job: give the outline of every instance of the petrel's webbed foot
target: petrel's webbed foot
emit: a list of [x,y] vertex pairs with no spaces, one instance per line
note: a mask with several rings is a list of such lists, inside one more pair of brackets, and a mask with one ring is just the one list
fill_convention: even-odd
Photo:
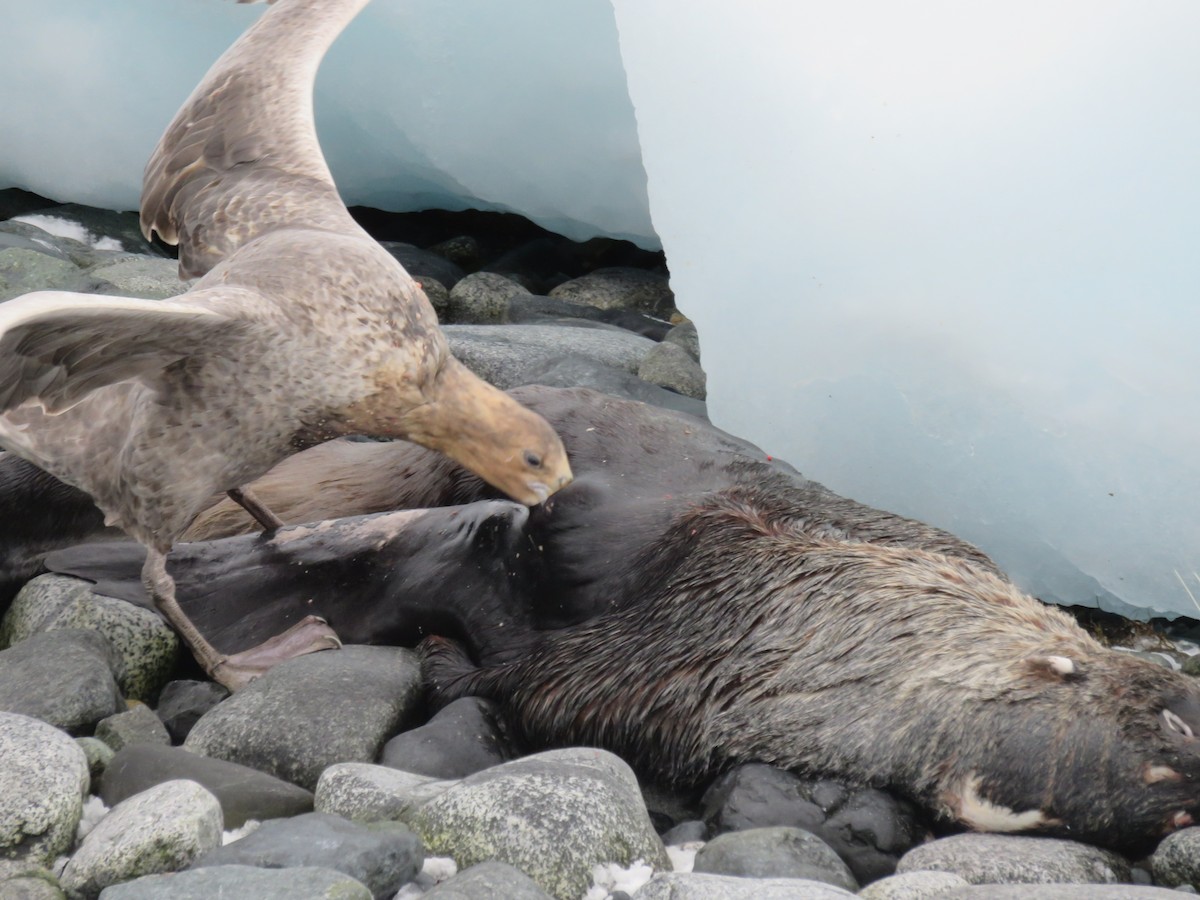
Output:
[[262,502],[247,486],[229,489],[226,494],[235,502],[241,506],[263,527],[264,531],[273,531],[283,527],[285,523],[268,508]]
[[257,646],[230,656],[223,655],[207,641],[183,611],[176,600],[174,579],[166,572],[165,551],[150,547],[143,571],[143,581],[156,607],[187,645],[200,665],[209,676],[232,691],[237,691],[275,665],[287,659],[317,651],[340,648],[342,642],[324,620],[310,615],[287,630]]
[[234,692],[238,690],[276,665],[286,660],[318,651],[341,648],[342,643],[331,627],[320,617],[309,615],[292,627],[260,644],[239,653],[223,657],[207,674]]

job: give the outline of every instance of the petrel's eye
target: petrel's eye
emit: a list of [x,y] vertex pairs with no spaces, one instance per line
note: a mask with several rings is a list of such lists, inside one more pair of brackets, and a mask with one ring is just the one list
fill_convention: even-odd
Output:
[[541,457],[532,451],[526,450],[524,453],[524,461],[526,465],[532,468],[540,468],[542,465]]

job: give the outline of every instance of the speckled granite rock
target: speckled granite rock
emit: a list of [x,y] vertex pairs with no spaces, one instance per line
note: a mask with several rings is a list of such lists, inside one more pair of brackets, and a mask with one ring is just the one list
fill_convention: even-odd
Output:
[[35,635],[0,652],[0,711],[19,713],[34,717],[73,733],[89,732],[99,720],[126,708],[114,677],[115,654],[108,639],[98,633],[75,629],[62,629]]
[[799,878],[831,884],[850,891],[856,891],[859,885],[846,865],[830,847],[814,834],[795,828],[778,826],[725,833],[714,838],[703,846],[696,855],[693,868],[695,872],[757,878]]
[[166,728],[153,711],[144,705],[137,704],[124,711],[104,719],[97,723],[95,736],[117,752],[130,745],[147,743],[169,746],[171,742]]
[[897,868],[898,873],[922,870],[949,871],[959,875],[972,884],[1023,884],[1046,883],[1109,884],[1129,881],[1130,863],[1116,853],[1088,845],[1059,839],[992,834],[970,833],[939,839],[914,848],[903,856]]
[[0,713],[0,859],[17,859],[46,865],[71,846],[89,785],[88,764],[83,750],[65,733],[37,719],[9,713]]
[[151,299],[165,299],[185,292],[191,285],[179,279],[178,264],[175,260],[154,256],[126,255],[88,269],[89,276],[107,283],[100,292],[124,296]]
[[82,737],[76,739],[76,742],[84,752],[87,760],[90,776],[94,782],[99,779],[115,755],[115,751],[105,742],[95,737]]
[[367,822],[390,820],[408,822],[421,806],[458,784],[456,780],[446,781],[377,765],[358,763],[343,763],[330,766],[323,771],[316,787],[314,805],[317,810],[336,814],[351,820]]
[[490,861],[472,866],[428,890],[423,896],[429,900],[493,900],[500,897],[506,900],[550,900],[550,896],[540,889],[535,882],[518,869],[505,863]]
[[62,873],[62,885],[70,893],[95,898],[105,887],[145,875],[176,871],[186,866],[197,857],[220,844],[222,829],[220,806],[215,797],[195,782],[179,780],[160,784],[117,805],[88,834]]
[[588,274],[561,284],[549,292],[551,297],[607,309],[616,308],[631,309],[663,317],[669,316],[674,307],[674,296],[666,277],[646,270],[626,267],[599,268]]
[[314,812],[287,819],[279,819],[268,822],[238,841],[210,850],[192,863],[192,868],[226,865],[252,865],[264,868],[291,868],[303,866],[338,870],[365,884],[376,898],[391,897],[404,884],[412,880],[419,871],[424,860],[424,848],[416,835],[403,826],[370,829],[334,815]]
[[633,895],[634,900],[837,900],[841,898],[853,898],[854,894],[837,887],[819,882],[792,878],[744,878],[706,874],[669,872],[657,874]]
[[913,871],[905,874],[889,876],[864,887],[858,894],[859,900],[927,900],[936,896],[940,896],[952,889],[967,886],[968,882],[960,876],[950,872],[924,871]]
[[326,767],[338,762],[375,760],[384,742],[399,730],[419,699],[421,688],[419,666],[414,652],[401,648],[353,646],[339,650],[316,653],[283,662],[203,716],[192,730],[184,746],[194,752],[251,766],[311,790]]
[[310,868],[264,869],[247,866],[220,866],[165,875],[155,875],[107,888],[101,895],[102,900],[233,900],[358,900],[372,900],[371,892],[355,879],[335,870]]
[[1179,830],[1167,836],[1158,846],[1151,857],[1151,865],[1155,881],[1160,884],[1171,887],[1185,884],[1200,885],[1200,827],[1191,827]]
[[564,900],[578,898],[590,884],[594,865],[611,862],[626,866],[639,859],[661,869],[669,866],[665,850],[654,832],[632,770],[616,756],[603,750],[577,748],[544,752],[476,773],[423,806],[413,818],[413,825],[433,855],[451,855],[462,868],[492,859],[512,864],[530,876],[545,891]]
[[684,348],[676,344],[663,342],[650,349],[640,362],[637,372],[638,377],[648,382],[699,400],[706,400],[706,374],[697,362],[688,354]]
[[937,900],[1178,900],[1183,895],[1177,891],[1161,888],[1120,884],[1011,884],[1007,885],[981,884],[951,890],[945,893],[936,895]]
[[148,701],[156,697],[178,661],[178,638],[158,615],[149,610],[124,601],[92,593],[90,583],[82,579],[56,574],[46,574],[33,579],[18,594],[0,626],[0,646],[19,642],[36,634],[64,628],[75,628],[99,632],[109,639],[117,655],[116,675],[119,687],[126,697]]

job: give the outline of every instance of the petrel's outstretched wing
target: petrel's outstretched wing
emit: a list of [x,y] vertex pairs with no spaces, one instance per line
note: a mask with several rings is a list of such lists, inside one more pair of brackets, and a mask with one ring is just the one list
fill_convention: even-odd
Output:
[[317,68],[329,45],[369,0],[287,0],[274,5],[218,59],[169,125],[145,168],[141,206],[141,228],[148,238],[155,232],[167,243],[179,245],[181,277],[200,276],[249,240],[280,226],[314,227],[338,231],[357,228],[338,195],[315,135],[312,96]]
[[47,412],[54,415],[72,407],[98,388],[161,369],[217,340],[227,340],[243,323],[196,304],[48,291],[31,293],[0,305],[0,414],[30,401],[38,401]]

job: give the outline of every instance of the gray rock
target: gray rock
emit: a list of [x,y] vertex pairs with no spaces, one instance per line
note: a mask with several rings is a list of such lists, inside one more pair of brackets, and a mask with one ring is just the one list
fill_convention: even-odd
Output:
[[702,820],[686,820],[679,823],[661,835],[663,842],[668,847],[681,845],[686,843],[703,842],[709,840],[709,831],[707,825]]
[[1200,827],[1191,827],[1179,830],[1169,835],[1158,845],[1151,858],[1151,866],[1155,881],[1159,884],[1171,887],[1185,884],[1200,885]]
[[624,370],[583,357],[568,357],[563,359],[549,360],[525,370],[526,383],[547,385],[553,387],[585,387],[615,396],[687,413],[708,423],[706,403],[651,384]]
[[117,752],[130,745],[147,743],[165,746],[170,746],[170,737],[165,727],[152,710],[140,703],[126,710],[104,719],[97,724],[95,736]]
[[577,898],[590,886],[594,865],[611,862],[627,866],[639,859],[659,869],[670,866],[664,848],[653,830],[633,772],[617,756],[602,750],[575,748],[537,754],[471,775],[425,805],[413,816],[413,824],[432,854],[452,856],[462,868],[490,859],[508,863],[527,873],[544,891],[561,898]]
[[22,876],[10,879],[0,880],[0,897],[4,900],[66,900],[66,896],[53,877],[48,872],[46,877],[34,875]]
[[418,837],[402,825],[371,829],[330,814],[312,812],[292,818],[270,821],[235,842],[213,849],[193,862],[192,868],[228,865],[250,865],[266,868],[316,867],[334,869],[349,875],[367,886],[376,898],[390,897],[404,884],[412,880],[420,870],[424,860],[424,850]]
[[600,268],[584,276],[562,283],[549,292],[551,297],[589,305],[604,309],[622,308],[634,310],[661,317],[668,317],[674,309],[674,295],[665,276],[642,269],[622,267]]
[[76,739],[76,742],[84,752],[87,759],[90,777],[94,783],[99,779],[113,759],[115,752],[106,742],[94,737],[82,737]]
[[453,289],[464,276],[463,269],[441,253],[422,249],[407,243],[381,240],[380,244],[400,263],[413,279],[423,283],[426,277],[436,280],[449,289]]
[[147,744],[136,744],[124,748],[114,757],[99,782],[99,794],[107,805],[113,806],[156,785],[170,780],[187,779],[202,785],[216,797],[221,805],[225,829],[238,828],[248,820],[264,820],[298,815],[313,810],[313,794],[307,790],[257,770],[231,762],[197,755],[184,749]]
[[706,375],[698,363],[678,344],[663,342],[650,349],[640,362],[637,373],[639,378],[649,382],[699,400],[706,399]]
[[167,683],[160,692],[156,712],[175,743],[182,743],[200,717],[229,696],[229,691],[223,686],[211,681],[178,680]]
[[745,764],[727,772],[707,790],[703,799],[703,815],[714,833],[775,825],[796,827],[820,836],[844,860],[860,883],[868,883],[893,873],[900,856],[925,838],[926,831],[912,806],[876,789],[847,786],[827,779],[803,779],[793,773],[763,764]]
[[659,319],[629,310],[603,310],[593,307],[544,296],[530,294],[514,296],[508,300],[507,321],[511,323],[533,323],[579,325],[580,320],[624,329],[657,341],[661,340],[671,331],[671,326]]
[[267,869],[245,866],[222,866],[186,871],[168,875],[154,875],[106,888],[101,894],[101,900],[216,900],[221,897],[230,900],[342,900],[371,900],[372,896],[368,888],[345,874],[334,870],[310,868]]
[[99,632],[108,638],[117,654],[117,684],[125,696],[147,702],[156,697],[178,661],[179,639],[160,617],[152,611],[127,602],[93,593],[91,583],[83,579],[48,573],[31,580],[18,594],[0,626],[0,646],[13,644],[37,634],[64,628],[77,628]]
[[427,248],[428,252],[439,256],[449,261],[464,271],[473,271],[479,268],[481,260],[481,250],[477,239],[470,235],[461,235],[447,239]]
[[421,287],[434,310],[440,323],[449,322],[450,308],[450,297],[448,289],[437,280],[428,276],[424,276],[420,280]]
[[43,236],[44,232],[29,225],[26,233],[11,233],[3,229],[22,223],[0,223],[0,249],[18,248],[46,254],[65,261],[70,261],[70,256],[63,250],[56,246],[48,236]]
[[497,705],[481,698],[465,697],[452,703],[440,711],[425,725],[399,734],[385,744],[380,761],[382,765],[414,773],[445,779],[457,779],[515,758],[518,754],[502,721]]
[[197,857],[220,844],[222,829],[221,808],[213,795],[195,782],[181,780],[166,782],[128,799],[111,809],[86,836],[62,873],[61,882],[68,893],[94,897],[108,886],[145,875],[176,871],[185,867]]
[[352,820],[364,822],[391,821],[409,822],[421,806],[458,784],[458,781],[446,781],[381,766],[361,763],[343,763],[330,766],[323,771],[316,787],[314,805],[318,811],[333,813]]
[[937,900],[1179,900],[1180,892],[1160,888],[1130,885],[1060,884],[1042,884],[1006,885],[985,884],[953,889],[937,896]]
[[73,733],[90,731],[98,720],[124,709],[125,705],[113,674],[115,654],[108,639],[98,633],[74,629],[64,629],[36,635],[0,652],[0,711],[19,713],[37,718]]
[[0,858],[15,858],[32,863],[47,864],[71,846],[82,813],[83,799],[89,788],[88,764],[83,750],[65,733],[35,718],[0,712]]
[[36,250],[18,247],[0,248],[0,301],[8,300],[27,293],[39,290],[58,290],[85,291],[94,286],[94,281],[87,276],[72,262]]
[[1052,883],[1103,884],[1129,881],[1130,863],[1114,852],[1075,842],[1049,838],[973,833],[939,839],[914,848],[902,857],[897,868],[898,873],[922,870],[947,871],[956,873],[972,884],[1019,884]]
[[617,329],[538,325],[504,325],[500,326],[450,325],[444,328],[453,353],[479,376],[504,390],[530,382],[530,373],[562,359],[582,357],[635,374],[644,354],[655,345],[654,341]]
[[864,887],[858,894],[859,900],[928,900],[928,898],[939,897],[952,889],[967,886],[968,882],[960,876],[950,872],[926,871],[913,871],[905,874],[889,876]]
[[550,900],[550,896],[540,889],[534,881],[515,867],[502,862],[490,861],[477,864],[435,886],[423,895],[430,900],[492,900],[503,897],[507,900]]
[[671,328],[663,338],[663,342],[676,344],[684,349],[692,359],[699,363],[701,362],[701,352],[698,332],[694,322],[687,320]]
[[716,837],[701,847],[695,858],[693,872],[760,878],[798,878],[822,882],[853,891],[858,890],[858,883],[846,865],[828,845],[815,835],[797,828],[776,826],[728,833]]
[[93,278],[105,283],[100,293],[150,299],[164,299],[184,293],[190,286],[191,282],[181,281],[177,261],[159,256],[125,255],[113,260],[104,262],[89,269],[88,274]]
[[375,760],[385,740],[402,726],[421,695],[420,669],[414,652],[401,648],[355,646],[308,655],[281,663],[199,719],[183,746],[196,753],[248,765],[312,790],[324,768],[338,762]]
[[837,887],[819,882],[792,878],[743,878],[708,874],[667,872],[656,874],[633,895],[633,900],[833,900],[855,896],[854,894]]
[[501,275],[489,272],[477,272],[458,281],[450,290],[447,321],[455,323],[482,324],[494,324],[507,322],[509,302],[513,297],[530,294],[526,288]]

